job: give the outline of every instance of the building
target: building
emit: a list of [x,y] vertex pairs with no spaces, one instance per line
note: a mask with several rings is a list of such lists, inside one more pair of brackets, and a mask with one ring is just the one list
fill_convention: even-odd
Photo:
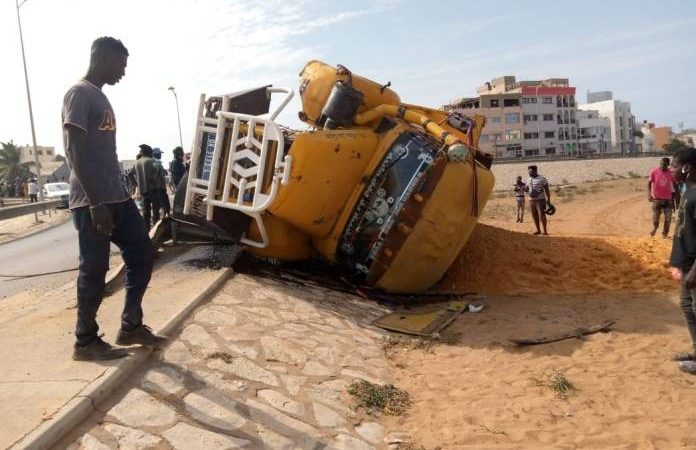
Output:
[[588,90],[586,95],[587,103],[593,103],[602,101],[613,100],[613,93],[610,91],[605,91],[591,92]]
[[599,112],[595,110],[586,110],[588,111],[579,110],[577,113],[577,126],[578,130],[577,143],[577,154],[582,155],[588,155],[603,154],[607,153],[611,145],[610,136],[610,122],[608,118],[600,117]]
[[629,102],[625,102],[618,100],[611,99],[607,100],[578,105],[579,109],[585,111],[593,110],[598,112],[600,117],[608,118],[610,122],[611,132],[610,130],[611,145],[609,153],[629,154],[634,152],[634,118],[631,112],[631,106]]
[[655,126],[655,124],[644,120],[640,125],[640,130],[642,137],[635,138],[635,146],[637,152],[656,152],[663,151],[663,147],[670,142],[672,135],[672,128],[667,126],[659,127]]
[[696,129],[688,129],[681,132],[674,136],[674,138],[678,139],[683,142],[690,147],[694,147],[696,143]]
[[514,76],[504,76],[492,80],[477,88],[478,97],[458,99],[442,109],[480,114],[486,117],[486,123],[479,141],[479,146],[481,150],[497,157],[516,157],[546,155],[568,155],[577,153],[577,139],[575,87],[570,86],[568,78],[555,78],[539,81],[517,81]]
[[[56,155],[54,147],[49,147],[37,146],[37,151],[39,158],[39,163],[50,162],[55,161]],[[33,149],[34,146],[26,145],[18,147],[20,154],[20,163],[34,163],[35,161]]]

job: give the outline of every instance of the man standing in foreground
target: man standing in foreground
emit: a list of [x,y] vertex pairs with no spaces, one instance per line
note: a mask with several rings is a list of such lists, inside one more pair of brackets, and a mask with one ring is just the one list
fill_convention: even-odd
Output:
[[548,182],[546,178],[538,173],[537,165],[529,165],[528,172],[530,177],[527,181],[526,188],[529,198],[530,208],[536,229],[534,235],[538,235],[542,234],[540,227],[540,222],[543,227],[543,235],[548,235],[547,228],[546,208],[547,202],[550,203],[550,192]]
[[659,226],[660,218],[661,214],[664,213],[664,222],[662,234],[663,238],[667,239],[671,221],[672,213],[675,201],[674,198],[677,193],[670,168],[670,159],[666,157],[662,159],[659,167],[654,169],[650,172],[648,186],[649,200],[652,204],[653,220],[653,228],[650,233],[651,237],[655,235]]
[[101,89],[104,84],[114,85],[124,76],[127,63],[128,51],[120,41],[111,37],[103,37],[95,40],[91,48],[90,66],[86,75],[66,92],[63,103],[62,116],[65,149],[71,168],[69,205],[79,237],[80,260],[77,284],[77,313],[76,340],[73,356],[74,360],[104,360],[120,358],[128,354],[125,349],[115,349],[99,337],[96,316],[104,294],[105,280],[109,262],[110,240],[120,248],[126,265],[125,302],[117,344],[157,346],[165,339],[156,336],[143,324],[141,302],[150,279],[153,261],[153,251],[145,224],[121,182],[115,141],[116,121],[112,107]]
[[696,232],[696,148],[685,148],[675,153],[670,166],[674,181],[686,183],[686,190],[681,197],[678,210],[677,220],[670,259],[670,266],[674,268],[673,273],[676,279],[681,280],[680,304],[691,339],[692,349],[688,352],[675,355],[673,359],[679,362],[680,369],[696,376]]

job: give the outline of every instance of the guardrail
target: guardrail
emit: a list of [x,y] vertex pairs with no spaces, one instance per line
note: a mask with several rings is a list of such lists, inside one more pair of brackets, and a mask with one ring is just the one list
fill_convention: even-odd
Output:
[[55,200],[32,203],[15,206],[8,206],[0,209],[0,220],[9,219],[29,214],[35,213],[60,206],[63,200],[59,200]]

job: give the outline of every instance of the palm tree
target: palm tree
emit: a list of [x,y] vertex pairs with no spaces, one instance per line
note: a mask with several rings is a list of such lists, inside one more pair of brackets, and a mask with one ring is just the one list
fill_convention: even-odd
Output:
[[11,141],[6,143],[0,142],[0,169],[0,176],[4,177],[7,181],[13,180],[17,177],[24,177],[30,175],[29,166],[32,163],[20,163],[20,151]]

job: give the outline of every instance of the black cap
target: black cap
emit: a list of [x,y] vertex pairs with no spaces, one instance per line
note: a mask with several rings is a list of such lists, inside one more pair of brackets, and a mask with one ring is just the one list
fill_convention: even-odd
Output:
[[138,147],[142,150],[149,150],[147,151],[152,152],[152,148],[148,145],[146,144],[142,144]]

